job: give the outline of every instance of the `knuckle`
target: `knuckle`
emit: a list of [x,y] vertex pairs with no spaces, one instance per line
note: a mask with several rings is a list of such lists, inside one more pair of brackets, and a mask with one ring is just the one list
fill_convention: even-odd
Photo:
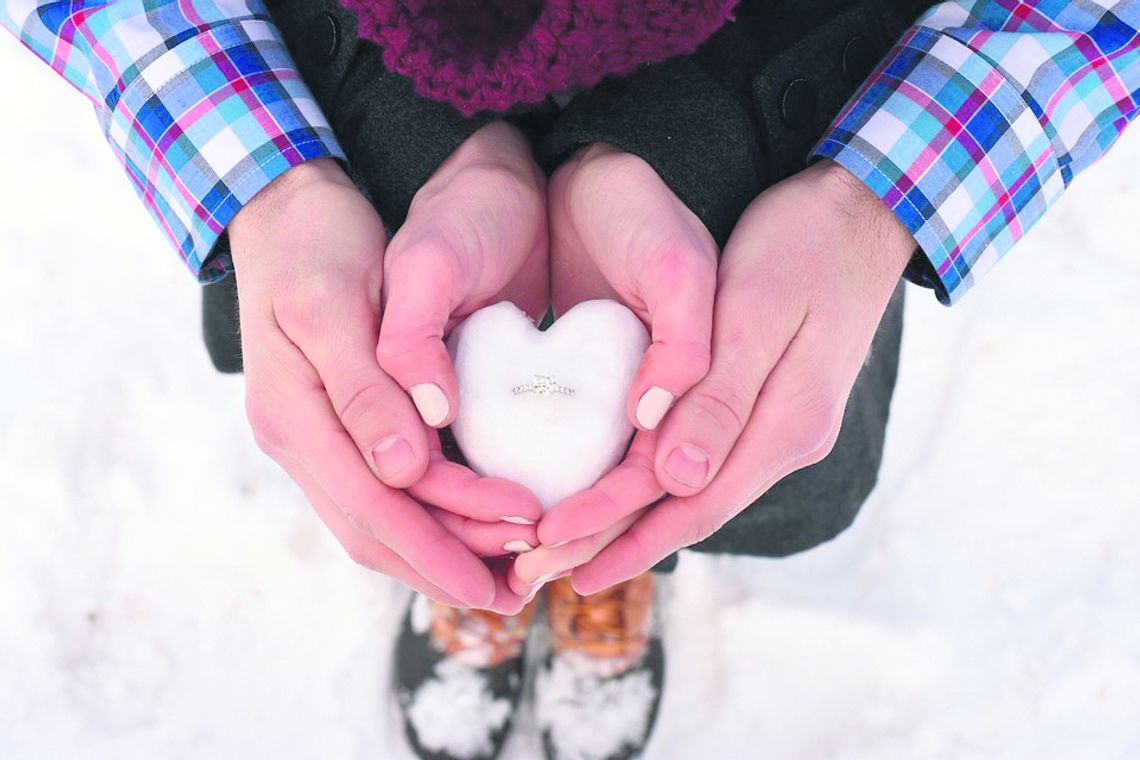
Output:
[[715,381],[705,383],[693,389],[686,397],[689,401],[692,409],[700,416],[712,421],[718,429],[725,429],[738,432],[744,428],[752,400],[747,398],[745,393],[739,388],[727,383]]
[[623,151],[617,151],[607,146],[591,146],[584,150],[574,168],[570,180],[570,198],[572,205],[576,198],[593,202],[608,202],[619,198],[618,193],[632,185],[647,182],[657,177],[656,173],[649,164],[639,157]]
[[416,342],[406,336],[393,333],[382,329],[378,340],[376,354],[377,360],[382,369],[390,372],[397,371],[402,367],[409,363],[409,357],[414,357],[416,353]]
[[294,282],[285,295],[274,306],[277,319],[283,329],[290,334],[310,335],[321,330],[323,312],[329,304],[342,302],[344,295],[344,287],[339,277],[325,270],[318,270]]
[[674,354],[676,366],[683,368],[694,382],[704,377],[710,371],[712,358],[711,345],[706,341],[685,341],[669,343],[669,347]]
[[691,546],[702,541],[712,534],[711,523],[706,512],[693,499],[682,499],[679,503],[684,509],[685,513],[684,526],[683,530],[677,530],[684,546]]
[[450,287],[462,273],[456,260],[454,244],[444,229],[437,226],[421,226],[414,228],[402,228],[393,239],[385,253],[385,263],[388,285],[392,288],[416,288],[434,289]]
[[675,239],[656,246],[647,254],[647,264],[657,287],[666,293],[693,292],[707,291],[710,295],[715,287],[715,266],[713,257],[707,254],[703,246],[691,240]]
[[246,415],[256,444],[262,452],[272,457],[284,451],[287,447],[286,427],[281,422],[278,412],[258,394],[251,394],[247,397],[246,408]]
[[692,528],[686,545],[691,546],[704,541],[720,530],[727,521],[728,517],[717,512],[712,513],[703,513],[695,514],[692,523]]
[[366,384],[362,384],[344,395],[339,394],[335,401],[334,410],[338,418],[350,434],[368,420],[374,420],[377,416],[377,410],[382,407],[376,386]]
[[837,437],[845,404],[833,397],[820,397],[801,408],[791,429],[791,443],[793,455],[813,463],[820,461],[830,453]]
[[343,547],[349,559],[355,564],[370,570],[377,571],[382,571],[381,562],[372,554],[364,544],[356,542],[347,542]]
[[372,536],[372,532],[371,527],[365,519],[356,510],[346,509],[342,511],[346,522],[355,532],[366,535]]

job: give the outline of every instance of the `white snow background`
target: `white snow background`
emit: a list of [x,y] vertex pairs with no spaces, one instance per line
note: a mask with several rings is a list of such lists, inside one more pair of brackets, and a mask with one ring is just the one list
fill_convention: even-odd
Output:
[[[829,545],[784,561],[684,557],[668,607],[668,690],[648,758],[1140,758],[1140,463],[1140,182],[1140,128],[1134,128],[1103,163],[1089,171],[1029,239],[956,308],[947,311],[927,292],[911,289],[901,375],[881,483],[853,529]],[[0,745],[0,758],[405,758],[388,695],[389,649],[405,595],[392,584],[351,564],[285,476],[254,447],[244,421],[242,380],[213,373],[199,338],[198,290],[145,213],[100,135],[87,103],[9,38],[0,43],[7,103],[0,114]],[[522,726],[507,758],[537,758],[538,746]]]

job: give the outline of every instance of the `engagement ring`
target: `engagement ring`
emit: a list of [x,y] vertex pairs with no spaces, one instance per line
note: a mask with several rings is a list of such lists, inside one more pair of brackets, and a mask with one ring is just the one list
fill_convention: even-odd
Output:
[[533,393],[539,396],[548,396],[556,393],[566,395],[573,395],[574,389],[564,386],[558,385],[553,376],[546,374],[536,373],[531,383],[515,386],[512,390],[513,394],[517,395],[525,393]]

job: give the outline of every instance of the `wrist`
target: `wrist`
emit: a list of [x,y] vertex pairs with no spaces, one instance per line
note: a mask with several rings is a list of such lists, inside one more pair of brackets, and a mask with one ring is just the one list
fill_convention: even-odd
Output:
[[888,206],[861,180],[840,164],[824,158],[804,171],[813,173],[822,184],[824,192],[834,201],[836,211],[849,221],[854,239],[859,240],[874,262],[886,269],[893,275],[900,276],[918,247],[917,241]]
[[334,185],[355,187],[336,160],[329,158],[317,158],[302,163],[288,169],[263,188],[240,209],[230,222],[227,229],[235,251],[239,248],[237,242],[267,224],[276,224],[282,213],[286,213],[296,198],[313,193],[323,187]]

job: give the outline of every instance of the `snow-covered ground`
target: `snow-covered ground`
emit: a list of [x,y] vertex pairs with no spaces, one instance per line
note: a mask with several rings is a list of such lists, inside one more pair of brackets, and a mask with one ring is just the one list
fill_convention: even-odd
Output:
[[[953,311],[912,289],[901,376],[881,485],[853,529],[830,545],[786,561],[684,559],[668,609],[669,688],[649,758],[1140,758],[1140,495],[1137,456],[1140,452],[1140,131],[1133,131],[1104,163],[1089,172],[1027,241]],[[405,758],[386,690],[389,648],[404,595],[394,585],[351,564],[310,512],[298,491],[253,445],[244,423],[241,380],[212,372],[198,334],[198,292],[139,205],[102,140],[86,103],[8,38],[0,46],[7,105],[0,118],[0,485],[0,758]],[[522,730],[510,746],[509,758],[535,758],[539,745]]]

